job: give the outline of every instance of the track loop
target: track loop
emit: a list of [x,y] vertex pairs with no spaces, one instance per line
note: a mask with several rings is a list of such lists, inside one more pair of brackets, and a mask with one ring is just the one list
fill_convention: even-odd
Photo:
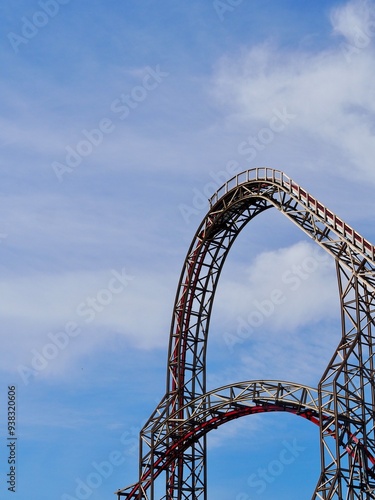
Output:
[[[333,499],[362,500],[374,498],[375,482],[374,471],[375,432],[373,406],[375,399],[374,369],[375,249],[372,244],[281,171],[265,167],[245,171],[235,176],[223,185],[210,199],[209,210],[199,227],[188,251],[180,277],[172,319],[168,357],[167,387],[165,396],[141,432],[139,483],[117,492],[119,497],[154,500],[154,480],[162,471],[166,471],[166,500],[207,500],[206,475],[206,432],[230,419],[260,411],[289,411],[309,419],[320,425],[321,458],[322,470],[312,499],[329,500]],[[292,393],[284,382],[271,382],[269,386],[270,396],[266,396],[267,383],[261,381],[229,386],[213,393],[206,391],[206,358],[209,324],[216,289],[225,260],[237,236],[254,217],[274,206],[336,260],[342,323],[338,346],[318,385],[316,395],[312,398],[309,389],[291,383]],[[254,396],[245,402],[235,399],[240,386],[246,400],[252,390],[259,390],[259,397]],[[286,401],[282,395],[292,396],[293,390],[301,391],[306,400]],[[221,398],[221,407],[216,399]]]

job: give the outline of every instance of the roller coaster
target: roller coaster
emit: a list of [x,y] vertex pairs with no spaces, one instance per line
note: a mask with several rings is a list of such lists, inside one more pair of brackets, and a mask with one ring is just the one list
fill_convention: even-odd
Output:
[[[236,175],[223,185],[209,200],[209,209],[194,237],[187,254],[180,277],[173,312],[168,353],[167,384],[165,395],[140,432],[139,477],[135,483],[116,492],[118,499],[155,500],[155,481],[162,473],[165,477],[165,494],[161,500],[207,500],[207,432],[240,417],[267,412],[287,412],[306,419],[319,426],[321,469],[312,499],[331,500],[375,499],[374,356],[375,280],[375,247],[351,227],[281,171],[269,168],[255,168]],[[271,381],[259,380],[238,382],[206,392],[206,356],[210,318],[217,286],[226,257],[240,232],[253,218],[272,207],[276,208],[335,259],[341,312],[341,335],[336,348],[316,388],[286,381]]]

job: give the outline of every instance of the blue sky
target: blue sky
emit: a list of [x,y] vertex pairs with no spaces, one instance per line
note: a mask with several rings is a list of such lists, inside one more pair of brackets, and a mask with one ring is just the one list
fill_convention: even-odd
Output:
[[[0,118],[1,205],[0,234],[1,295],[0,474],[0,498],[75,499],[112,499],[115,490],[137,480],[139,430],[165,392],[166,362],[170,320],[179,275],[189,244],[208,207],[207,198],[234,173],[261,165],[283,170],[369,240],[375,241],[373,221],[375,176],[373,164],[375,99],[374,80],[375,3],[369,0],[300,2],[287,0],[188,1],[21,0],[0,4],[2,114]],[[223,272],[214,307],[208,354],[208,382],[210,389],[239,380],[282,379],[315,386],[339,339],[340,325],[334,266],[300,231],[272,209],[247,226],[234,245]],[[259,415],[231,422],[209,435],[209,499],[222,500],[310,499],[319,473],[318,429],[289,415]],[[6,402],[8,385],[17,385],[17,493],[7,492]],[[251,314],[277,287],[286,299],[257,327],[249,328]],[[279,460],[289,449],[291,460],[284,464]],[[278,123],[278,130],[264,135],[272,123]],[[294,265],[306,270],[297,280]],[[112,461],[112,467],[104,472],[103,463]]]

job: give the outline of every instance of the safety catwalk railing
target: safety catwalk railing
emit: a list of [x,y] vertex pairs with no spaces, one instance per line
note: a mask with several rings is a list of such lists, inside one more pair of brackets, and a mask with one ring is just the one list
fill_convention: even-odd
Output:
[[258,168],[239,173],[231,178],[217,191],[213,195],[209,200],[209,203],[211,208],[231,190],[252,181],[265,181],[280,185],[287,191],[293,194],[304,205],[311,210],[317,215],[338,234],[354,245],[365,256],[375,261],[375,246],[342,220],[333,212],[327,208],[304,189],[287,176],[284,172],[266,167],[258,167]]

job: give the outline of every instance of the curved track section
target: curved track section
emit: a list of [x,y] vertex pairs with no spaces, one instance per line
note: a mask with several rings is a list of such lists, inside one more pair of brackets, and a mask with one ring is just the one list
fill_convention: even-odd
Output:
[[[287,412],[303,418],[319,426],[321,417],[327,428],[331,428],[335,418],[334,414],[320,416],[318,394],[316,389],[290,382],[270,381],[259,380],[230,384],[211,391],[194,401],[194,405],[188,404],[183,408],[184,418],[180,419],[180,411],[161,422],[153,428],[152,436],[147,437],[153,445],[150,451],[144,459],[148,461],[148,466],[145,470],[140,482],[118,492],[118,496],[126,496],[126,498],[138,498],[141,491],[145,494],[148,489],[153,487],[153,482],[177,460],[181,453],[189,448],[192,443],[200,439],[209,432],[228,422],[244,416],[273,412]],[[356,437],[351,435],[345,436],[345,443],[342,435],[340,444],[348,454],[352,454],[351,443],[356,443]],[[372,465],[375,464],[375,458],[362,446]],[[339,418],[341,430],[345,430],[345,418]],[[332,427],[331,436],[336,437]],[[373,476],[372,469],[368,472]]]
[[[373,333],[375,302],[375,250],[373,245],[282,172],[267,168],[258,168],[238,174],[225,184],[210,200],[210,209],[200,225],[187,254],[179,282],[172,320],[168,359],[167,392],[141,434],[140,491],[129,498],[153,498],[153,491],[149,497],[141,486],[141,479],[149,468],[148,454],[154,447],[154,429],[165,421],[172,428],[185,419],[184,410],[188,405],[193,413],[197,400],[206,394],[206,352],[210,317],[217,284],[227,255],[238,234],[255,216],[274,206],[332,256],[336,261],[342,319],[342,334],[337,348],[319,384],[318,393],[320,416],[334,414],[333,423],[321,418],[321,437],[322,471],[312,499],[361,499],[374,498],[375,483],[368,473],[371,466],[363,449],[375,450],[373,407],[375,396],[373,376],[374,342]],[[206,446],[204,437],[191,443],[188,450],[182,450],[167,469],[166,499],[206,499]],[[362,446],[353,445],[353,453],[347,454],[340,445],[340,435],[354,436]],[[332,443],[332,433],[339,438]],[[344,418],[346,428],[341,426]]]
[[[148,463],[140,482],[133,485],[117,493],[129,498],[138,498],[141,491],[144,495],[161,472],[165,471],[176,461],[183,451],[187,450],[194,442],[200,439],[210,431],[217,428],[227,422],[244,416],[269,412],[287,412],[303,417],[319,426],[319,408],[317,391],[307,386],[303,386],[289,382],[271,381],[250,381],[228,385],[209,392],[195,400],[193,405],[189,403],[168,418],[159,422],[153,429],[151,435],[142,437],[154,443],[144,460]],[[325,417],[332,420],[333,415]],[[180,419],[182,411],[184,418]]]

